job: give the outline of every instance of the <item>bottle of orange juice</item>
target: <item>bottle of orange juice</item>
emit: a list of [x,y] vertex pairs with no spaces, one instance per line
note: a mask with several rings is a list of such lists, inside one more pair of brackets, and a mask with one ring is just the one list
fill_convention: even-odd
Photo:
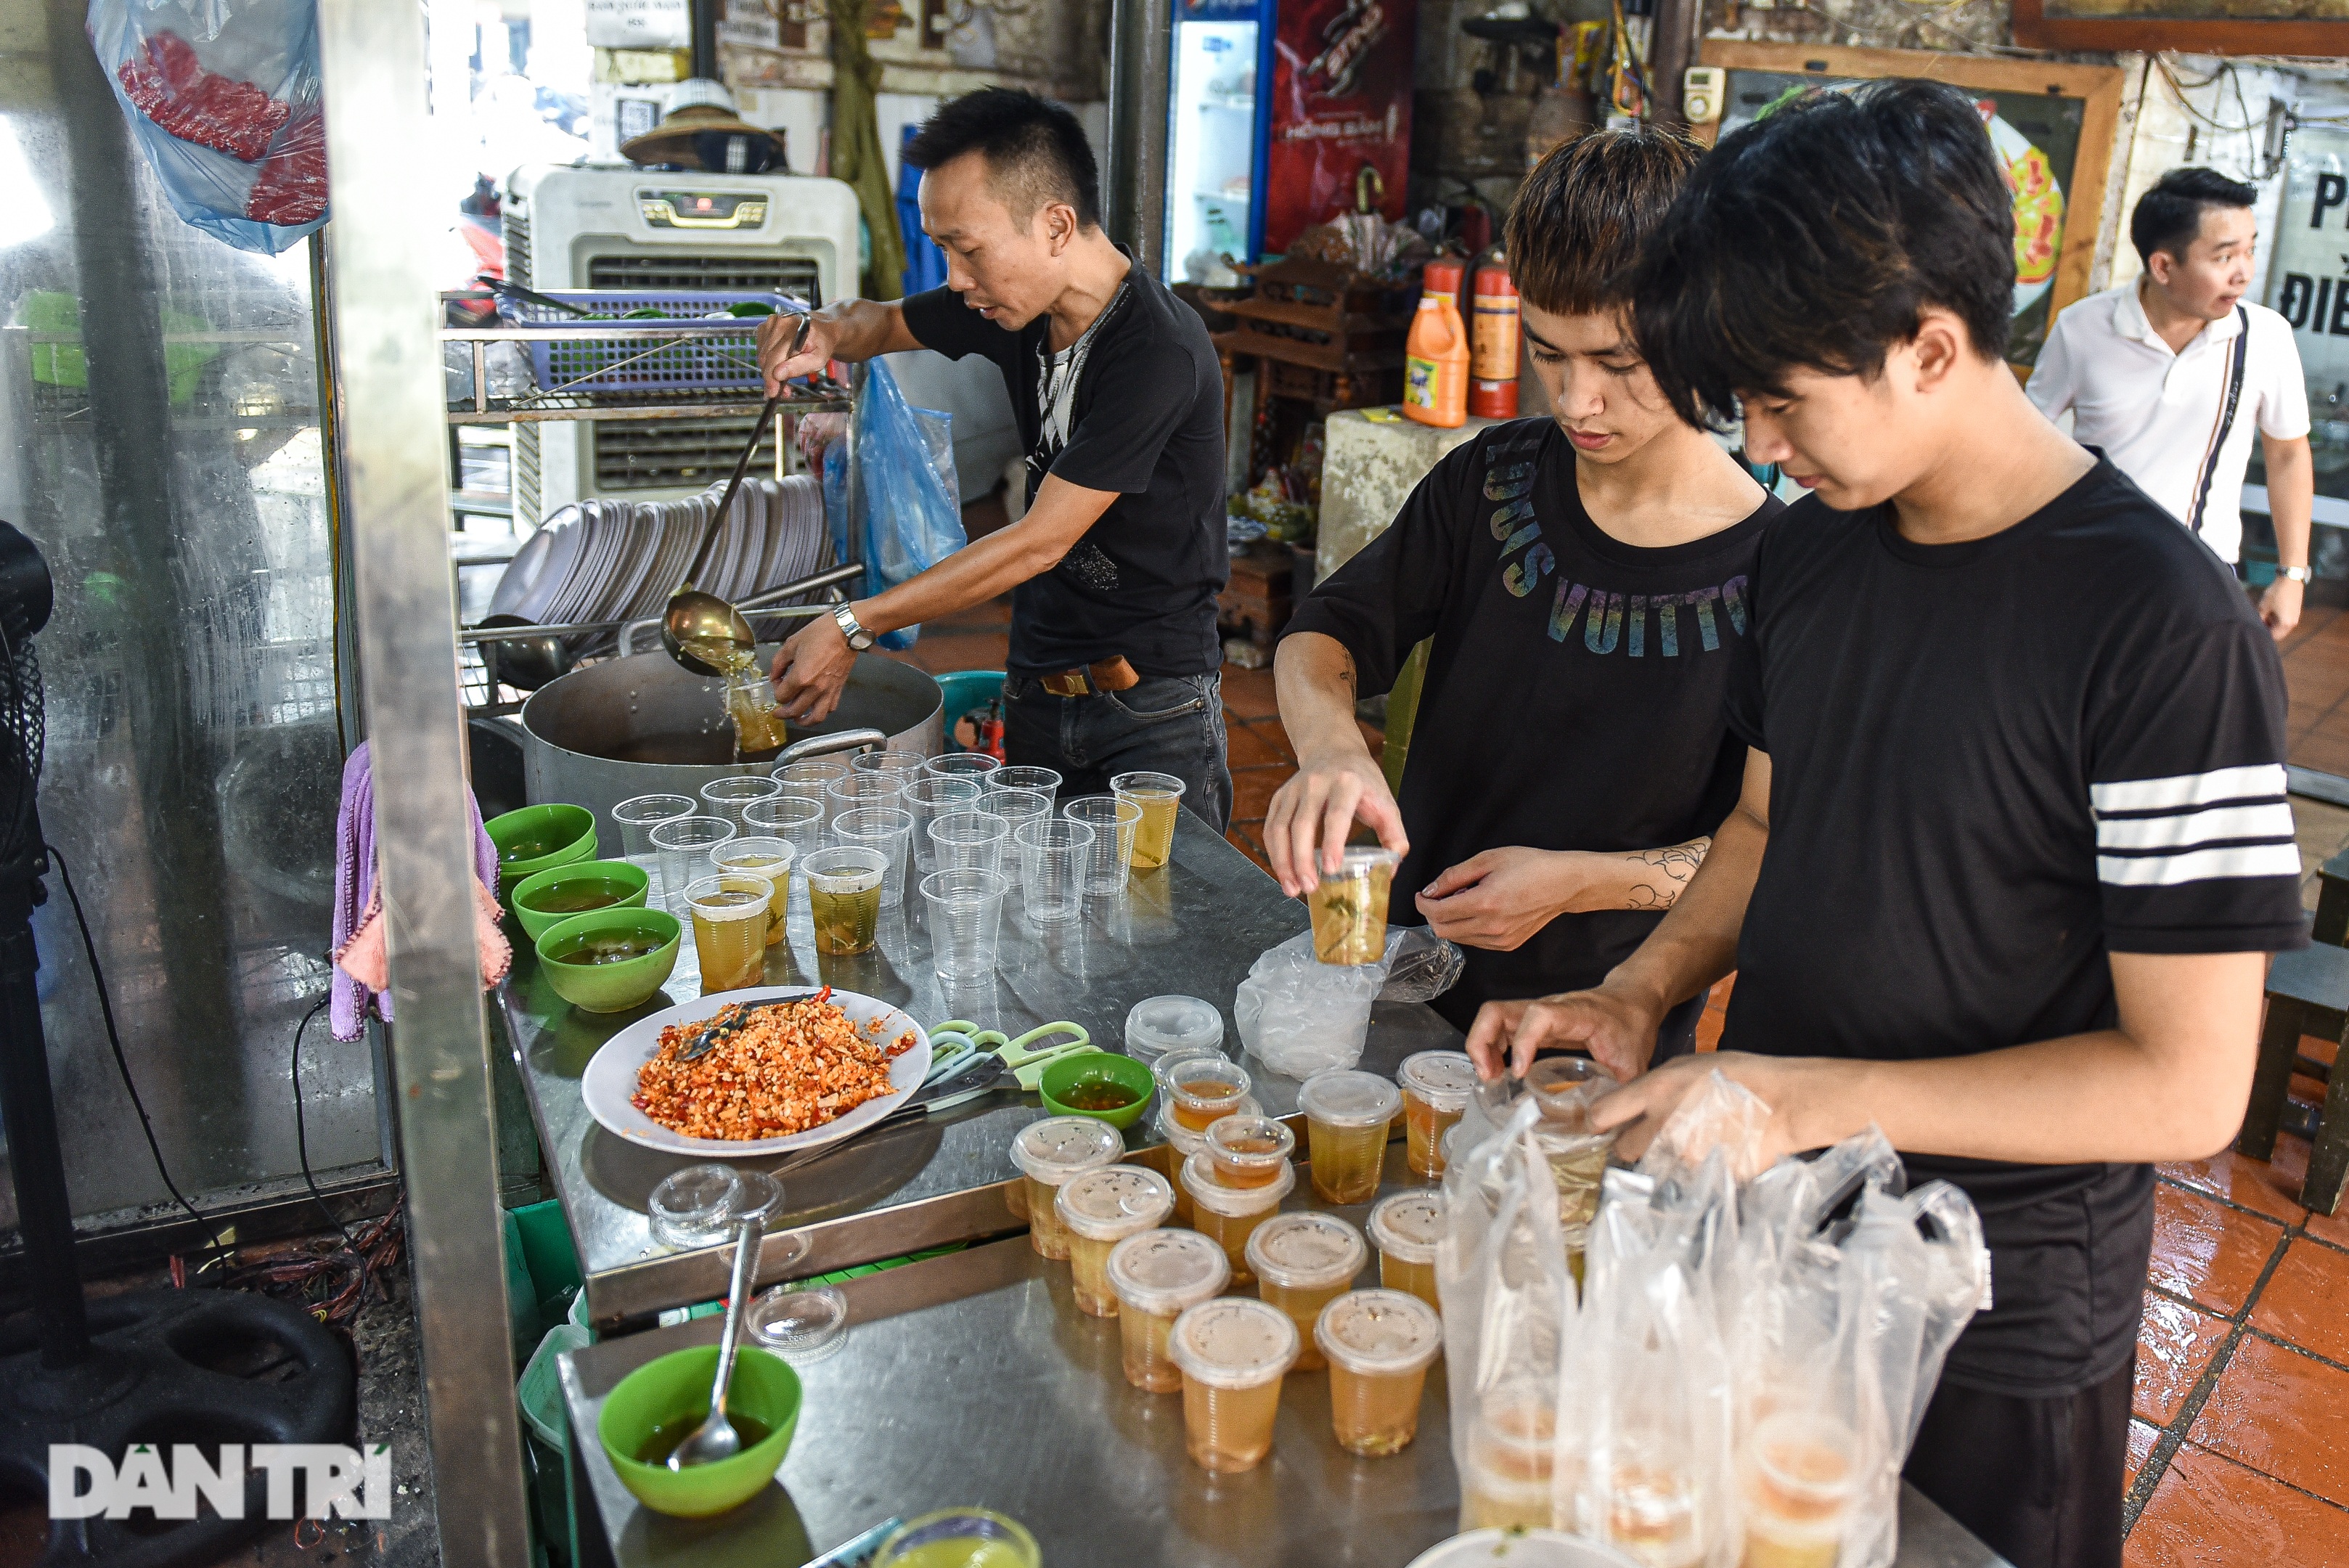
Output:
[[1429,262],[1424,268],[1423,292],[1407,337],[1402,411],[1407,418],[1439,428],[1455,428],[1464,424],[1471,354],[1468,337],[1456,304],[1465,265],[1460,260],[1447,258]]

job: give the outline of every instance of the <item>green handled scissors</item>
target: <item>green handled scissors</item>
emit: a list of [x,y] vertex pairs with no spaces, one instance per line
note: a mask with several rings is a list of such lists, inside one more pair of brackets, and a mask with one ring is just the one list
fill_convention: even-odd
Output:
[[[1098,1050],[1084,1026],[1069,1021],[1050,1022],[1014,1038],[963,1019],[944,1022],[930,1031],[934,1054],[932,1065],[924,1082],[933,1082],[960,1069],[975,1053],[992,1052],[1010,1069],[1023,1090],[1034,1092],[1047,1065],[1064,1057]],[[1036,1043],[1055,1035],[1065,1036],[1056,1044],[1041,1046]]]

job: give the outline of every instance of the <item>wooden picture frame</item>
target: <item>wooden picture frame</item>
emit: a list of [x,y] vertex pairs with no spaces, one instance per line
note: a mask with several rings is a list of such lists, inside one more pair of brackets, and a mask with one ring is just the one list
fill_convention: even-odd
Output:
[[1938,52],[1834,47],[1708,38],[1700,46],[1701,63],[1727,72],[1722,120],[1692,130],[1710,145],[1724,121],[1741,117],[1739,76],[1814,77],[1826,83],[1909,77],[1942,81],[1967,90],[2033,100],[2049,98],[2078,102],[2078,122],[2068,168],[2055,171],[2065,202],[2062,237],[2044,310],[2035,304],[2016,317],[2029,326],[2009,357],[2019,374],[2027,374],[2050,321],[2064,307],[2088,293],[2126,78],[2120,67],[1979,57]]
[[[2027,47],[2065,50],[2168,51],[2214,55],[2332,57],[2349,55],[2349,20],[2320,20],[2290,13],[2291,0],[2275,0],[2272,16],[2226,14],[2214,8],[2224,0],[2175,0],[2185,15],[2046,16],[2045,0],[2013,0],[2012,24],[2016,44]],[[2207,15],[2195,15],[2204,3],[2213,7]]]

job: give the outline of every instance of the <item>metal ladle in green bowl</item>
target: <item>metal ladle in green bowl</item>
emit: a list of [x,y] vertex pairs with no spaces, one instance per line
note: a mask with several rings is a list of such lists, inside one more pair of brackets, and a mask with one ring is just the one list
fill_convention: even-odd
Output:
[[751,1212],[740,1219],[708,1418],[668,1456],[666,1466],[673,1471],[729,1459],[742,1450],[743,1440],[726,1415],[726,1401],[737,1356],[740,1330],[763,1232],[763,1210]]

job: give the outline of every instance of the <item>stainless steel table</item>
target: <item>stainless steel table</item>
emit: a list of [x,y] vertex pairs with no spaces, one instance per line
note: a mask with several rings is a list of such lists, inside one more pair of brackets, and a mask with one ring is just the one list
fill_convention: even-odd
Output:
[[[919,909],[885,911],[878,951],[852,958],[818,958],[803,896],[795,902],[789,945],[769,950],[771,983],[827,983],[895,1002],[926,1025],[959,1016],[1015,1036],[1041,1023],[1068,1018],[1085,1026],[1102,1048],[1122,1051],[1124,1014],[1140,999],[1170,992],[1206,998],[1226,1013],[1226,1050],[1239,1051],[1229,1012],[1237,986],[1259,953],[1307,927],[1305,909],[1198,816],[1182,812],[1169,867],[1133,877],[1124,897],[1090,901],[1083,920],[1057,928],[1029,925],[1013,901],[1006,909],[999,971],[990,982],[948,988],[936,977]],[[630,1145],[596,1127],[583,1106],[578,1081],[595,1050],[632,1019],[700,994],[690,940],[669,986],[637,1012],[603,1016],[574,1010],[554,994],[526,950],[499,990],[500,1012],[585,1276],[588,1315],[602,1328],[642,1324],[660,1310],[718,1298],[725,1290],[728,1258],[721,1248],[675,1253],[652,1239],[645,1211],[652,1187],[689,1160]],[[935,1120],[859,1139],[785,1179],[787,1211],[766,1239],[758,1276],[762,1285],[1008,1231],[1022,1225],[1005,1205],[1011,1138],[1043,1112],[1036,1096],[1002,1094]],[[1389,1074],[1412,1051],[1456,1046],[1459,1033],[1424,1005],[1379,1005],[1362,1065]],[[1273,1115],[1292,1113],[1296,1085],[1247,1057],[1258,1098]],[[1154,1141],[1145,1121],[1127,1136],[1133,1147]]]

